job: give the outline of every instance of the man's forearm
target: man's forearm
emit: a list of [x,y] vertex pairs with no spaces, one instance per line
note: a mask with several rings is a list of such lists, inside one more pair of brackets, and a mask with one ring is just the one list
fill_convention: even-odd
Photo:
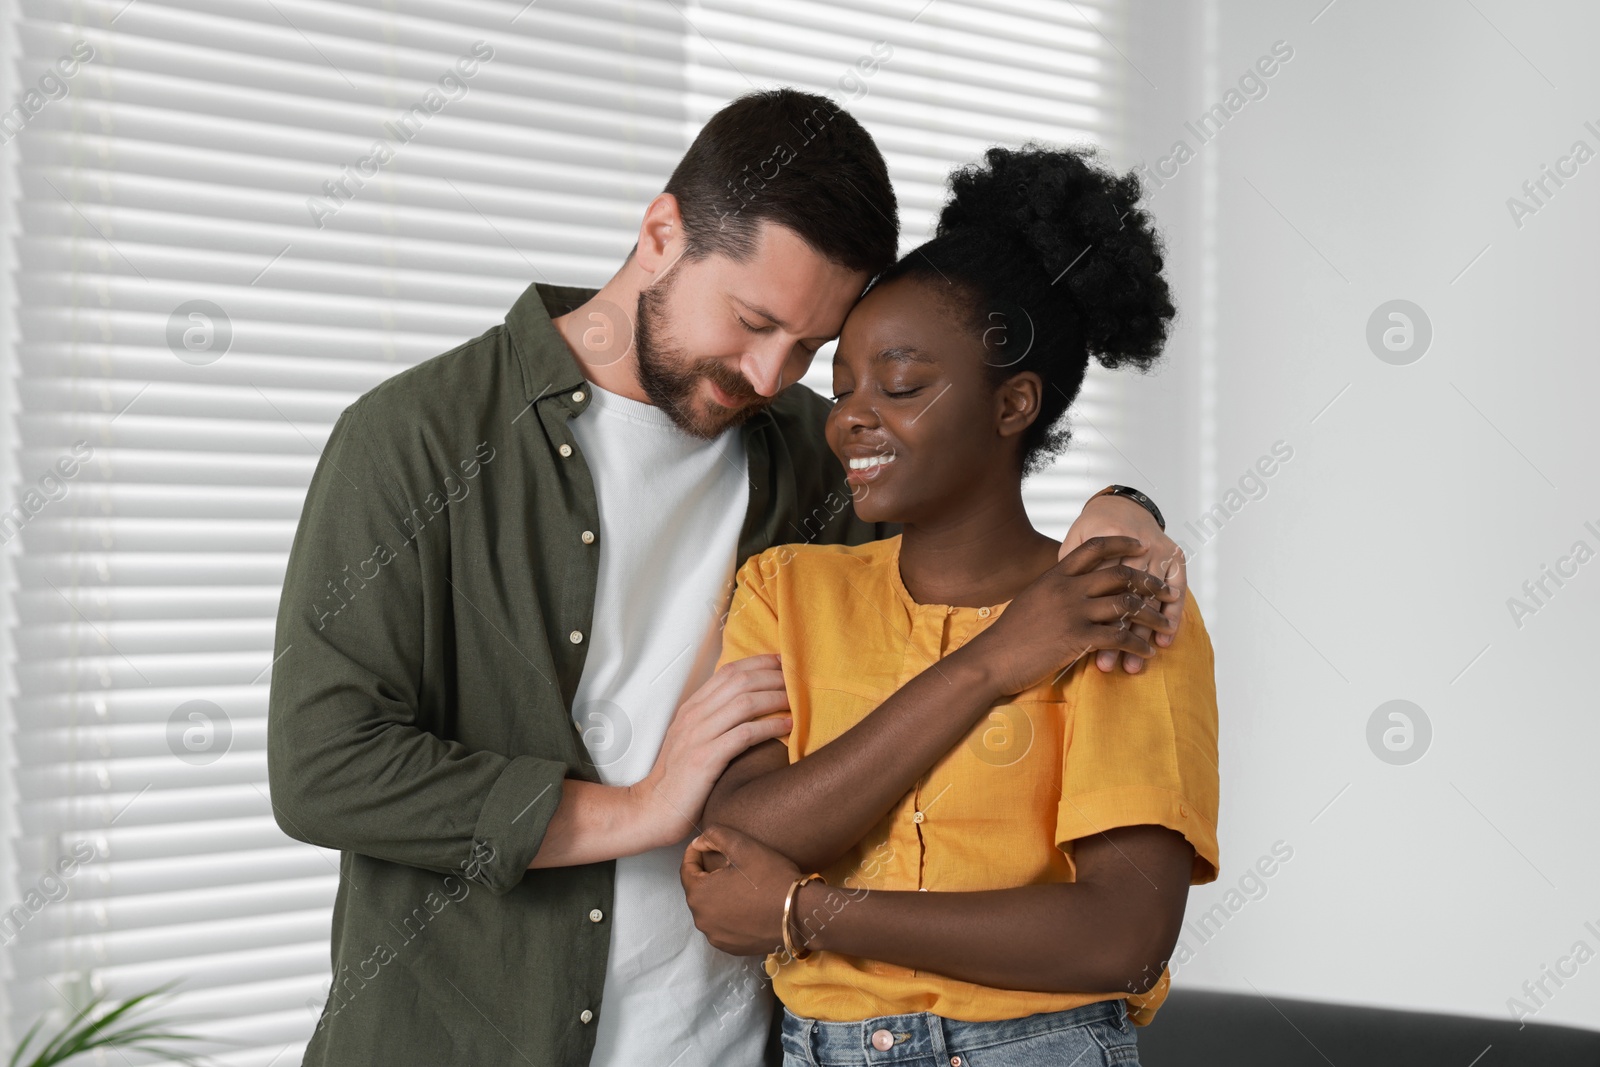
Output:
[[916,780],[963,738],[999,697],[976,659],[958,651],[918,675],[847,732],[802,759],[751,778],[740,775],[737,761],[711,794],[706,806],[705,823],[729,825],[759,840],[807,870],[821,869],[849,849],[911,789]]
[[529,869],[581,865],[633,855],[667,844],[659,820],[653,819],[634,786],[612,786],[567,777],[562,783],[560,799]]

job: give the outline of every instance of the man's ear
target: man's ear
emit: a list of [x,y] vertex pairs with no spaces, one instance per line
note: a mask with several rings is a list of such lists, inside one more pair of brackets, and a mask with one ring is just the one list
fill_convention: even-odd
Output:
[[658,275],[672,265],[681,255],[685,244],[683,223],[676,196],[663,192],[655,197],[647,207],[640,228],[633,256],[636,263],[650,275]]
[[997,429],[1002,437],[1020,435],[1039,417],[1042,392],[1042,380],[1036,372],[1028,371],[1013,375],[998,388],[996,396],[998,422]]

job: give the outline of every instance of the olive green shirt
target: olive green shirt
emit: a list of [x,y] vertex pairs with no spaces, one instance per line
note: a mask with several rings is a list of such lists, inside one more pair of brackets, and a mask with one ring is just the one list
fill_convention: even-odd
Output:
[[[601,1011],[612,909],[614,862],[529,871],[567,778],[600,781],[569,710],[585,661],[596,590],[600,524],[592,478],[568,422],[586,412],[590,386],[551,320],[590,297],[594,291],[535,284],[520,297],[501,326],[383,382],[341,412],[316,467],[290,554],[277,621],[268,721],[268,764],[274,815],[287,835],[342,852],[332,926],[332,987],[304,1059],[305,1065],[589,1064]],[[739,560],[785,542],[862,543],[897,531],[855,519],[842,467],[822,439],[828,401],[797,385],[742,427],[751,487],[739,545]]]

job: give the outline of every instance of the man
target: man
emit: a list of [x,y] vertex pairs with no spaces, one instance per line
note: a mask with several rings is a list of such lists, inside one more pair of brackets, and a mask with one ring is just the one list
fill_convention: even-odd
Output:
[[[783,90],[735,100],[708,123],[643,218],[634,252],[599,292],[531,285],[498,328],[373,388],[340,415],[314,475],[290,557],[278,621],[269,720],[269,768],[276,819],[288,835],[343,852],[332,934],[333,982],[304,1063],[757,1064],[767,1044],[772,1001],[750,987],[748,962],[712,950],[694,928],[677,875],[710,788],[732,757],[788,728],[768,714],[786,707],[778,664],[760,656],[711,672],[735,563],[776,543],[857,543],[894,533],[856,520],[842,470],[822,440],[828,402],[794,383],[897,247],[896,205],[881,155],[852,117],[824,98]],[[1174,549],[1140,505],[1110,496],[1095,501],[1067,539],[1127,532],[1163,554]]]

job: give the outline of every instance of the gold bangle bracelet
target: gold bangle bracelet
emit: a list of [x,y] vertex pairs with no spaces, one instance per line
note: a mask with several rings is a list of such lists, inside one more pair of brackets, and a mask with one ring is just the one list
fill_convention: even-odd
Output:
[[803,953],[797,951],[791,934],[793,907],[800,889],[810,881],[824,881],[819,873],[813,873],[795,880],[791,885],[785,899],[782,920],[783,946],[790,958],[797,961],[807,959],[814,951],[808,948]]

